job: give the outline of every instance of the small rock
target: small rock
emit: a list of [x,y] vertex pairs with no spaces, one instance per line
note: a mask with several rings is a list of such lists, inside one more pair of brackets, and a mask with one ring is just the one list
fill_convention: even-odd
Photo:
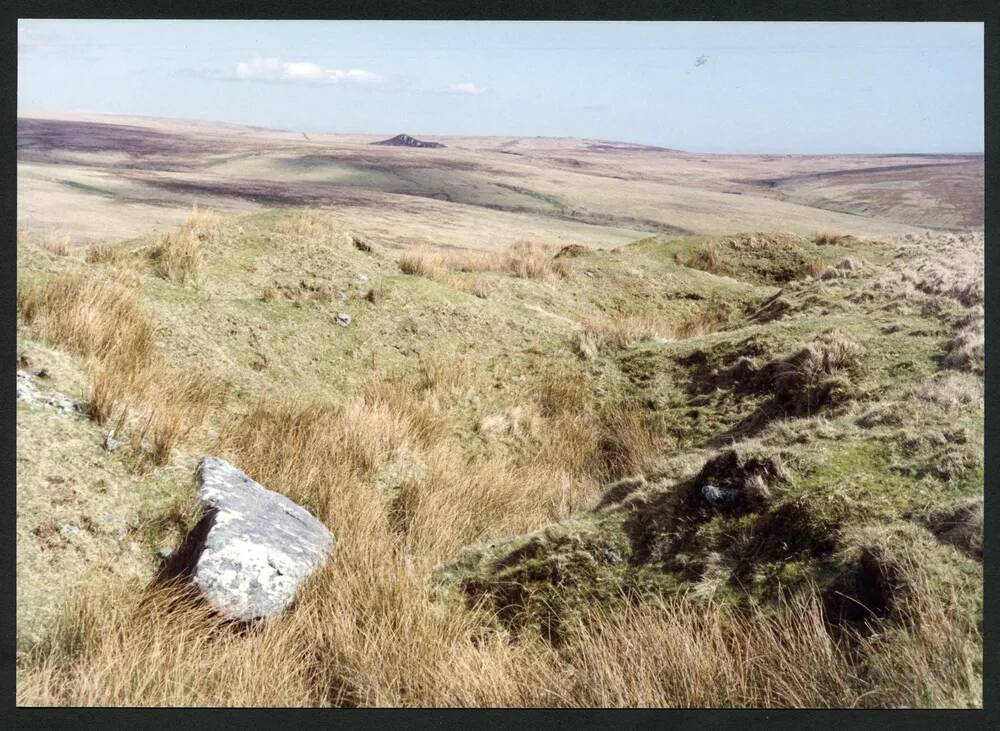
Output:
[[369,282],[369,278],[366,274],[360,273],[357,276],[358,281],[361,282]]
[[112,433],[109,433],[105,435],[103,443],[103,448],[108,451],[112,452],[118,449],[123,444],[114,437]]
[[702,496],[712,507],[718,507],[734,503],[741,493],[738,489],[726,487],[719,487],[709,484],[702,486]]
[[72,524],[64,524],[60,529],[60,534],[66,538],[70,538],[76,535],[80,532],[80,528]]
[[125,539],[127,531],[124,521],[117,517],[106,513],[103,517],[103,521],[112,531],[119,542]]
[[159,548],[158,553],[159,558],[164,562],[167,562],[173,555],[173,550],[168,546],[163,546]]
[[16,380],[16,397],[23,400],[30,401],[34,399],[37,394],[36,390],[31,382],[31,375],[24,371],[18,369]]
[[593,272],[588,270],[584,272],[585,275],[589,277],[593,277],[595,276]]
[[339,325],[343,327],[348,327],[351,322],[351,316],[346,313],[337,313],[336,320]]
[[153,452],[152,446],[148,440],[143,439],[140,444],[140,449],[145,453],[149,454]]
[[621,558],[617,551],[613,549],[604,549],[602,553],[603,558],[608,564],[616,565],[621,562]]

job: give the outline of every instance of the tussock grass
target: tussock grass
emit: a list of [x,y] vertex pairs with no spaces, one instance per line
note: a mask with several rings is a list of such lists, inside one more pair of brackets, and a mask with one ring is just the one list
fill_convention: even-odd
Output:
[[551,248],[528,242],[518,242],[500,252],[447,252],[416,250],[406,252],[398,259],[402,273],[423,277],[448,284],[455,280],[450,276],[455,272],[466,273],[483,273],[490,272],[507,274],[515,277],[540,280],[556,276],[563,277],[568,275],[569,269],[564,259],[557,258]]
[[982,305],[977,305],[968,311],[965,316],[959,319],[952,336],[946,345],[947,351],[942,362],[949,367],[972,372],[982,375],[985,367],[984,312]]
[[624,349],[643,340],[658,340],[662,342],[698,337],[717,331],[727,325],[734,317],[733,307],[718,297],[711,297],[704,306],[677,322],[671,323],[662,315],[654,312],[618,313],[605,315],[585,321],[582,330],[574,337],[573,348],[583,360],[592,360],[601,349]]
[[623,477],[642,474],[652,467],[656,459],[667,451],[670,446],[660,434],[655,413],[636,404],[626,403],[617,403],[610,407],[606,407],[600,414],[601,434],[599,445],[604,482],[610,482]]
[[[766,606],[739,607],[693,595],[639,601],[633,596],[604,600],[614,586],[578,615],[567,613],[557,646],[529,632],[514,634],[495,613],[437,582],[434,568],[459,556],[462,548],[536,531],[593,507],[609,480],[648,472],[655,460],[673,452],[677,423],[666,424],[632,392],[618,392],[605,362],[545,361],[518,392],[479,378],[473,360],[427,351],[400,374],[374,373],[336,404],[271,391],[227,417],[220,433],[198,444],[232,461],[259,481],[305,505],[334,531],[339,544],[325,567],[302,588],[291,611],[251,629],[235,631],[177,590],[98,586],[70,604],[47,638],[19,660],[18,702],[25,705],[446,706],[887,706],[963,705],[981,703],[981,636],[968,598],[943,591],[916,554],[883,562],[907,588],[893,605],[892,615],[853,625],[831,623],[820,596],[810,590]],[[150,460],[162,463],[225,399],[225,385],[209,373],[156,363],[152,321],[127,273],[91,269],[89,274],[23,284],[17,306],[28,329],[93,361],[91,404],[95,419],[149,441]],[[766,364],[761,377],[769,395],[813,408],[860,363],[861,348],[842,332],[831,331]],[[723,301],[710,300],[679,321],[639,313],[598,322],[577,332],[576,346],[584,359],[596,359],[602,347],[624,347],[642,338],[695,337],[725,327],[734,313]],[[489,283],[501,275],[540,279],[561,275],[529,246],[514,264],[502,253],[464,259],[404,253],[399,267],[448,282]],[[927,519],[931,528],[974,553],[975,504]],[[973,374],[952,372],[933,388],[933,397],[961,409],[976,400]],[[328,224],[309,218],[286,225],[311,236]],[[748,467],[737,474],[748,489],[764,478]]]
[[143,459],[157,465],[166,463],[176,445],[204,422],[208,415],[224,402],[229,386],[215,376],[198,371],[182,370],[157,364],[129,376],[118,371],[113,363],[101,363],[93,376],[88,404],[92,418],[101,424],[110,426],[115,433],[129,433],[134,443],[133,448]]
[[54,230],[37,232],[19,226],[17,233],[17,246],[35,246],[57,256],[69,256],[72,252],[70,245],[70,235],[63,231]]
[[224,218],[216,212],[196,209],[178,231],[167,233],[158,245],[150,251],[150,257],[156,263],[158,274],[171,281],[182,284],[198,281],[204,254],[204,245],[215,240],[221,234]]
[[113,246],[106,244],[93,244],[87,247],[85,255],[85,261],[89,264],[116,264],[122,261],[125,257],[124,252]]
[[773,360],[766,364],[758,376],[758,381],[766,385],[778,400],[784,403],[797,413],[808,413],[821,406],[849,387],[848,377],[852,368],[856,367],[864,350],[854,340],[840,330],[832,329],[820,334],[791,353]]
[[18,289],[17,308],[24,322],[29,325],[44,339],[83,356],[91,356],[103,361],[111,361],[126,374],[140,370],[148,364],[153,344],[153,321],[139,300],[135,277],[117,270],[108,275],[94,276],[72,272],[44,281],[21,282]]
[[830,231],[822,231],[816,233],[811,240],[817,245],[836,245],[841,243],[848,238],[847,236],[838,232]]
[[311,210],[297,210],[282,218],[275,224],[275,232],[281,234],[318,243],[330,241],[333,237],[341,235],[339,229],[329,216],[319,211]]
[[719,330],[726,326],[733,318],[735,314],[733,306],[718,297],[711,297],[704,306],[691,315],[683,319],[674,330],[674,338],[685,339],[703,336]]
[[687,266],[710,273],[716,274],[721,271],[722,263],[722,257],[718,245],[714,242],[710,242],[692,254],[690,258],[685,262]]
[[657,339],[668,341],[675,338],[675,329],[666,322],[658,315],[646,312],[610,315],[585,321],[582,333],[577,336],[576,347],[579,354],[586,359],[592,358],[592,352],[606,348],[624,348],[645,339]]
[[171,588],[139,594],[121,589],[83,597],[71,604],[47,640],[33,650],[18,685],[19,705],[400,706],[809,707],[909,707],[973,705],[981,690],[974,647],[980,632],[958,597],[934,593],[922,568],[905,561],[902,568],[916,589],[900,608],[897,622],[873,619],[861,627],[830,627],[815,593],[788,598],[771,611],[685,597],[589,606],[565,625],[559,647],[526,636],[514,641],[481,611],[434,600],[421,562],[410,560],[373,494],[359,490],[343,492],[341,510],[354,510],[341,529],[342,542],[330,564],[311,581],[294,612],[246,633],[235,632]]
[[164,464],[177,442],[202,422],[210,411],[222,402],[227,388],[218,379],[200,372],[178,369],[153,359],[154,323],[151,315],[139,299],[135,276],[120,270],[113,270],[111,274],[67,273],[50,280],[23,284],[18,290],[18,310],[25,323],[45,339],[90,359],[92,374],[88,408],[95,421],[132,434],[137,448],[146,440],[150,448],[143,453],[156,464]]

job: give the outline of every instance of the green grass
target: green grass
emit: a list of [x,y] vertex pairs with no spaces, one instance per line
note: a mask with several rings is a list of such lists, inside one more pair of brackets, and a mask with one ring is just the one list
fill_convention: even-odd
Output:
[[[535,521],[524,535],[501,536],[489,525],[478,534],[490,537],[443,561],[435,575],[435,597],[460,604],[486,598],[507,628],[558,639],[561,626],[596,604],[613,609],[622,598],[686,595],[773,610],[788,593],[826,592],[854,568],[858,546],[887,532],[911,537],[944,586],[981,587],[982,565],[935,541],[913,515],[983,491],[981,379],[968,375],[955,386],[972,400],[954,407],[921,397],[920,388],[943,388],[940,357],[958,306],[895,308],[891,293],[872,286],[895,262],[880,245],[863,242],[817,248],[825,260],[864,259],[865,267],[857,279],[791,281],[779,290],[768,274],[788,269],[789,248],[759,250],[732,254],[725,277],[685,265],[710,240],[703,237],[649,237],[612,252],[595,251],[566,259],[567,275],[532,280],[497,272],[451,273],[440,281],[401,273],[394,251],[359,252],[337,228],[290,211],[270,211],[230,220],[218,236],[204,242],[202,274],[196,286],[179,286],[158,276],[146,252],[158,241],[152,237],[118,243],[156,320],[156,357],[179,369],[215,374],[229,383],[228,398],[206,427],[184,444],[172,462],[154,474],[133,469],[121,456],[100,451],[101,430],[85,420],[61,426],[49,414],[18,406],[19,445],[67,437],[46,447],[22,493],[37,504],[47,493],[40,480],[54,469],[90,476],[100,466],[109,500],[122,501],[140,520],[133,570],[150,572],[156,549],[182,532],[190,519],[191,471],[195,456],[216,446],[217,433],[266,397],[335,405],[351,401],[370,378],[396,379],[410,392],[420,389],[420,367],[435,358],[459,373],[454,385],[432,392],[465,467],[492,458],[528,465],[551,424],[540,416],[541,391],[559,380],[581,385],[581,411],[589,418],[629,405],[648,417],[661,452],[642,485],[601,507],[586,506],[567,520]],[[843,374],[847,395],[804,414],[778,410],[772,390],[754,375],[833,328],[858,345],[861,355]],[[766,501],[734,512],[708,510],[697,498],[699,472],[713,456],[728,448],[782,462],[785,472],[768,483]],[[730,313],[717,331],[688,338],[638,338],[627,346],[602,345],[590,359],[576,353],[575,338],[586,327],[638,316],[675,329],[713,306]],[[19,565],[19,585],[26,586],[25,633],[38,635],[64,597],[61,589],[45,594],[70,569],[85,578],[77,563]],[[18,253],[21,282],[52,277],[72,268],[106,267],[30,249]],[[88,365],[48,349],[55,387],[86,396]],[[479,429],[485,420],[520,408],[527,434],[492,440]],[[772,320],[750,316],[778,292],[789,307]],[[370,484],[388,501],[400,487],[376,470]],[[490,282],[488,297],[475,297],[462,287],[477,278]],[[23,518],[19,506],[19,533],[33,530],[42,517]],[[40,547],[38,557],[67,554],[73,546]],[[21,329],[18,345],[41,348],[30,331]],[[77,500],[91,514],[105,504],[88,498]],[[352,316],[347,329],[336,324],[338,312]],[[370,286],[380,292],[373,303],[363,296]]]

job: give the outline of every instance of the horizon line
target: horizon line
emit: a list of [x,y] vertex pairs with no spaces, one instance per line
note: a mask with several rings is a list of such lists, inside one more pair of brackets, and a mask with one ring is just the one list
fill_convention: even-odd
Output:
[[403,134],[418,138],[435,138],[439,139],[462,138],[489,139],[493,138],[571,140],[611,143],[647,148],[651,151],[701,155],[767,156],[801,157],[900,156],[976,156],[985,157],[985,144],[982,150],[958,150],[943,152],[907,151],[851,152],[772,152],[762,151],[748,152],[687,150],[648,143],[597,137],[583,137],[575,135],[471,134],[456,133],[448,134],[426,132],[416,133],[406,131],[384,132],[329,131],[311,132],[215,119],[165,116],[136,113],[108,112],[89,110],[46,108],[17,109],[16,116],[30,118],[34,115],[56,114],[86,116],[117,117],[235,126],[248,129],[300,135],[352,136],[390,137]]

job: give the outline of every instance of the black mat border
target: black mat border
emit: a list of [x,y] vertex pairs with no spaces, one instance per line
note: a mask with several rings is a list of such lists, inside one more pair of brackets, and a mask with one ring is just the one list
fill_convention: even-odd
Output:
[[[574,3],[514,0],[477,3],[473,0],[425,0],[421,2],[378,0],[269,2],[191,1],[36,0],[4,4],[0,11],[0,89],[4,91],[0,113],[4,170],[0,207],[7,245],[0,259],[0,294],[8,318],[0,337],[7,363],[15,360],[16,222],[16,18],[352,19],[503,20],[557,20],[924,21],[985,21],[986,127],[986,312],[986,348],[988,365],[1000,358],[1000,341],[992,337],[1000,313],[1000,251],[991,250],[992,233],[1000,229],[998,150],[997,80],[1000,75],[999,3],[961,1],[825,2],[817,0],[786,2],[705,0],[698,2],[631,0],[615,3],[581,0]],[[578,729],[583,728],[647,729],[678,726],[693,728],[877,728],[881,730],[922,728],[1000,728],[997,660],[998,617],[995,594],[1000,572],[1000,539],[993,538],[1000,527],[998,485],[1000,429],[997,421],[998,369],[986,367],[986,423],[985,662],[983,711],[635,710],[613,711],[500,710],[124,709],[16,709],[14,705],[15,569],[15,410],[13,386],[0,390],[0,414],[7,428],[0,431],[0,497],[3,501],[0,538],[3,542],[4,611],[0,617],[8,660],[2,680],[4,703],[0,716],[1,728],[176,728],[183,723],[186,728],[470,728]]]

